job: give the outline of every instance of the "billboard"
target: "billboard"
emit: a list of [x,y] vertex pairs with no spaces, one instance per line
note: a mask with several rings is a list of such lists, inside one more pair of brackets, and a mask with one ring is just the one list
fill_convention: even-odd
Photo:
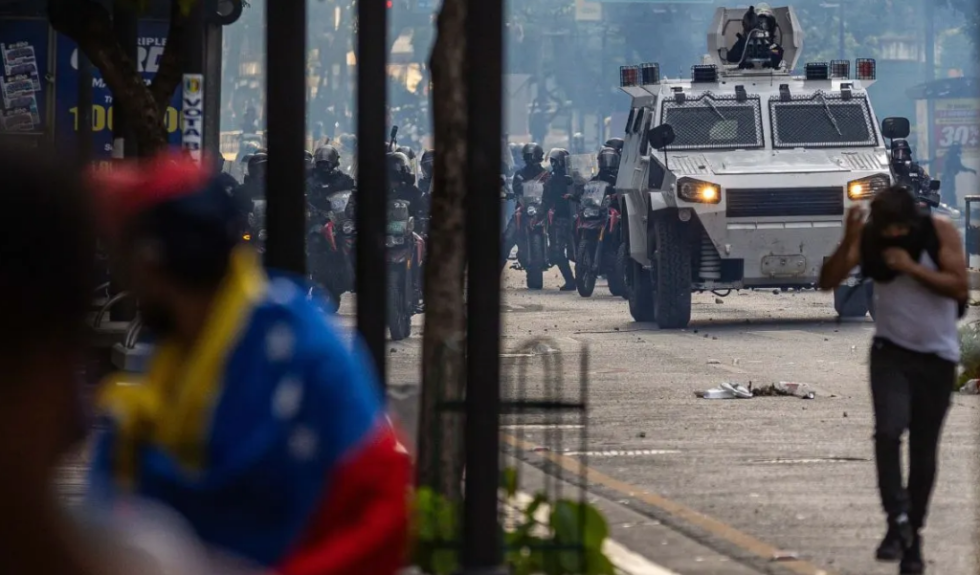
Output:
[[934,139],[937,158],[943,156],[949,148],[955,145],[961,147],[963,156],[980,156],[980,99],[974,98],[965,98],[961,99],[938,99],[934,101],[935,116],[932,125],[932,135]]
[[5,19],[0,22],[0,55],[2,62],[0,69],[0,106],[0,133],[42,134],[48,126],[47,110],[48,92],[46,78],[49,72],[49,27],[47,21],[40,19]]
[[[76,135],[78,124],[78,57],[76,44],[68,38],[59,34],[56,41],[56,69],[55,80],[56,98],[54,116],[57,144],[73,151],[77,142]],[[98,70],[93,68],[92,112],[93,152],[95,159],[107,159],[111,157],[113,120],[115,115],[112,94]],[[157,72],[165,47],[168,30],[168,22],[144,20],[139,22],[138,33],[138,68],[145,82],[149,84]],[[164,116],[172,145],[181,145],[181,88],[179,85]]]

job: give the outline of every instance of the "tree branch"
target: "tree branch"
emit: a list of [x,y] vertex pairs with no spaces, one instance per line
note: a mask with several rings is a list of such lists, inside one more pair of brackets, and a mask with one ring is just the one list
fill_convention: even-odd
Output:
[[188,31],[188,16],[181,8],[181,2],[177,0],[171,0],[170,23],[164,53],[161,59],[160,65],[150,88],[153,98],[161,112],[166,110],[175,91],[181,82],[187,55],[186,44],[186,39]]

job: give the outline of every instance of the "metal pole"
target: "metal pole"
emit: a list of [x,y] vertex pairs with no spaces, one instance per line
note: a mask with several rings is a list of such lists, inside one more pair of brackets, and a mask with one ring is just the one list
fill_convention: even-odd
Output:
[[270,267],[306,276],[305,233],[305,168],[304,164],[306,113],[306,1],[277,2],[268,1],[266,5],[266,120],[269,154],[266,195],[267,205],[267,223],[266,264]]
[[357,62],[357,189],[356,200],[357,234],[356,261],[357,319],[358,327],[371,355],[380,381],[385,384],[385,351],[386,269],[384,236],[386,223],[388,182],[387,178],[385,142],[386,112],[387,11],[385,1],[358,1]]
[[206,152],[216,157],[220,156],[221,150],[220,142],[222,68],[223,26],[211,24],[206,24],[204,34],[204,64],[203,71],[207,88],[204,94],[204,138],[203,145]]
[[204,2],[198,2],[193,5],[188,20],[188,32],[185,47],[183,68],[184,72],[182,85],[183,109],[181,124],[183,149],[199,162],[202,157],[205,128],[204,122],[206,118],[204,100],[211,88],[204,75],[204,51],[205,9]]
[[500,350],[500,242],[487,239],[501,237],[501,218],[484,216],[499,212],[499,167],[501,163],[503,45],[503,2],[468,0],[466,17],[466,72],[468,115],[467,152],[466,242],[468,271],[467,314],[466,465],[462,566],[465,573],[504,573],[497,502],[499,474]]
[[92,95],[92,64],[80,49],[77,52],[78,77],[77,124],[78,154],[79,164],[83,169],[88,167],[92,160],[93,143],[92,132],[92,110],[93,106]]

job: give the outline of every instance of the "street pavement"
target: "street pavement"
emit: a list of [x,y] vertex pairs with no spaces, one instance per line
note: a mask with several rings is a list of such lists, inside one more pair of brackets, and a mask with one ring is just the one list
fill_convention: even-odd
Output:
[[[561,356],[565,399],[576,401],[581,353],[588,346],[588,445],[582,448],[578,417],[567,416],[557,431],[528,416],[522,421],[538,425],[504,428],[504,442],[536,470],[547,459],[568,471],[584,461],[595,473],[589,477],[591,497],[603,503],[617,541],[653,562],[682,575],[712,575],[750,573],[832,573],[862,575],[897,573],[897,565],[874,562],[873,551],[884,530],[877,494],[871,437],[873,420],[867,382],[867,348],[874,329],[870,320],[837,323],[829,295],[815,292],[742,291],[728,295],[696,294],[691,328],[668,332],[631,321],[625,300],[610,296],[601,280],[592,299],[558,291],[558,274],[550,271],[543,291],[527,292],[520,272],[507,270],[503,300],[505,396],[515,394],[518,362],[528,363],[523,385],[529,398],[544,392],[544,361]],[[955,395],[943,435],[940,470],[924,540],[930,574],[973,575],[978,571],[975,557],[979,396]],[[394,409],[409,429],[414,428],[422,322],[415,317],[415,334],[406,341],[389,343],[389,376]],[[807,383],[817,394],[813,400],[774,396],[734,400],[705,400],[694,394],[727,381],[757,387],[781,381]],[[345,300],[339,321],[352,327],[353,302]]]

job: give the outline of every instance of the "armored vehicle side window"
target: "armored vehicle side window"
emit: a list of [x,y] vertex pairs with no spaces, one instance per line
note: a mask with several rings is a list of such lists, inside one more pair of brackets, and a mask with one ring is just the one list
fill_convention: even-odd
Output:
[[629,115],[626,123],[625,132],[628,136],[632,132],[631,128],[632,128],[633,121],[637,110],[636,108],[632,108]]
[[817,92],[813,94],[795,95],[788,101],[770,100],[770,116],[773,133],[773,144],[775,148],[834,148],[875,146],[877,142],[874,121],[866,96],[854,95],[846,101],[840,95]]
[[667,150],[705,150],[757,149],[764,147],[764,140],[761,116],[761,103],[758,95],[753,95],[743,102],[738,102],[735,95],[717,95],[707,92],[695,98],[688,98],[681,102],[664,100],[663,104],[662,123],[671,125],[676,135],[674,143],[669,146]]
[[631,132],[636,133],[640,130],[644,117],[645,108],[638,108],[636,116],[633,123]]

